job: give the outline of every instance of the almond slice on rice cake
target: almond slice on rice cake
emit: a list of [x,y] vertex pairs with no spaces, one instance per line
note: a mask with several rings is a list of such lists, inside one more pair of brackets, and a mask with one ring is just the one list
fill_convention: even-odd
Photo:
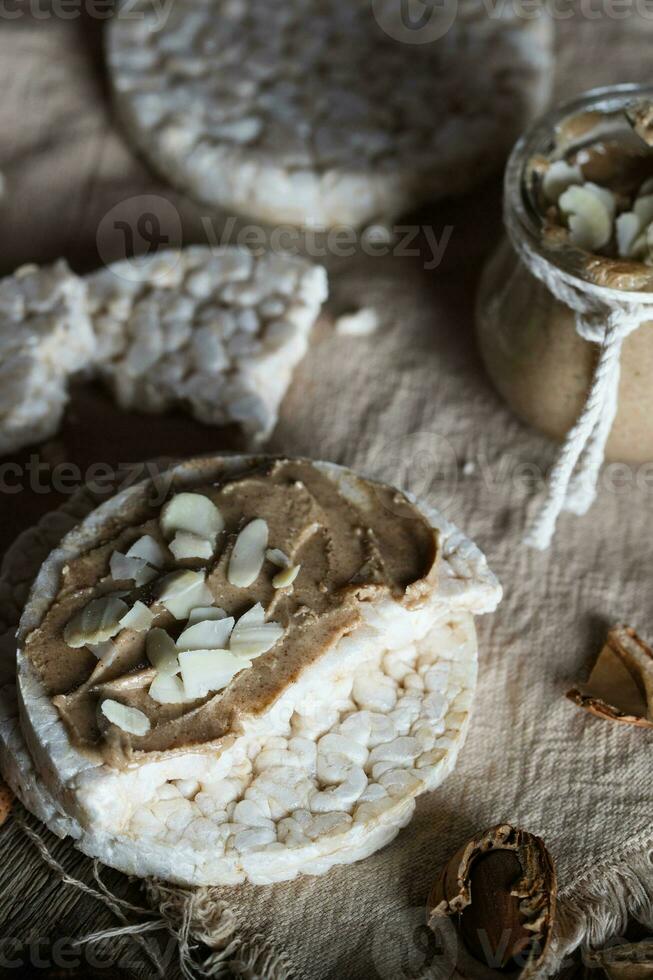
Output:
[[[54,830],[73,835],[80,849],[128,873],[159,876],[181,884],[270,883],[361,859],[389,841],[412,817],[416,796],[439,785],[453,767],[467,730],[476,679],[477,649],[473,615],[494,609],[502,593],[482,554],[446,520],[397,491],[327,463],[251,456],[191,460],[167,471],[163,506],[159,486],[145,481],[96,508],[69,533],[41,566],[19,627],[17,659],[18,723],[15,714],[0,722],[1,764],[18,795]],[[27,795],[35,780],[41,782],[40,799]]]

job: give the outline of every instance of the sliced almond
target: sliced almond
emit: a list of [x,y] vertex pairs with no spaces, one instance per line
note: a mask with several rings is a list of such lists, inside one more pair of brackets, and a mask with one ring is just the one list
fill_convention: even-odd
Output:
[[230,650],[239,657],[254,658],[270,650],[283,635],[284,631],[280,625],[274,622],[266,623],[263,607],[258,603],[238,620],[232,632],[230,642]]
[[162,580],[159,596],[159,601],[178,619],[186,619],[193,608],[202,605],[210,605],[213,601],[213,596],[205,582],[205,573],[188,570],[182,570],[171,573]]
[[637,198],[633,205],[633,210],[640,222],[640,228],[643,228],[653,221],[653,194],[647,194]]
[[281,550],[277,548],[268,548],[265,553],[266,559],[281,569],[286,568],[291,564],[290,560],[286,554]]
[[142,711],[122,704],[112,699],[106,699],[100,706],[102,712],[109,721],[127,733],[139,736],[145,735],[150,730],[151,726],[149,719]]
[[186,559],[209,559],[213,556],[214,550],[214,546],[210,540],[206,539],[187,531],[178,531],[169,546],[171,552],[178,561]]
[[127,557],[139,558],[145,560],[147,563],[155,568],[160,568],[165,564],[167,556],[164,548],[156,539],[149,535],[145,535],[140,538],[130,547],[126,553]]
[[560,210],[567,218],[572,243],[586,251],[593,251],[606,245],[610,239],[612,230],[612,222],[609,209],[599,195],[586,186],[570,186],[561,196],[558,203]]
[[164,673],[158,671],[149,689],[149,696],[158,703],[163,704],[170,704],[183,703],[187,698],[183,683],[180,678],[171,673]]
[[279,589],[286,588],[293,584],[299,573],[301,567],[299,564],[280,570],[272,579],[272,584],[275,589]]
[[165,630],[158,628],[149,631],[146,641],[146,653],[149,660],[159,673],[173,674],[179,672],[178,651],[175,642]]
[[543,193],[549,202],[556,203],[564,191],[571,186],[583,184],[584,178],[582,172],[578,166],[572,165],[563,160],[559,160],[552,163],[545,173],[542,182]]
[[209,498],[201,494],[183,492],[175,495],[165,504],[161,512],[160,523],[164,536],[168,539],[173,538],[177,531],[185,531],[207,539],[214,543],[218,535],[224,529],[224,520],[219,510]]
[[622,257],[629,257],[633,246],[640,231],[640,221],[637,215],[633,212],[624,212],[616,218],[615,226],[618,254]]
[[231,585],[241,588],[246,588],[253,584],[260,573],[265,557],[268,541],[268,525],[263,519],[257,518],[246,525],[237,537],[230,559],[227,578]]
[[138,600],[127,614],[121,618],[120,623],[121,627],[125,629],[130,629],[139,632],[146,630],[150,628],[154,619],[154,615],[148,607],[142,602]]
[[592,182],[586,182],[583,186],[585,190],[595,195],[604,205],[609,215],[611,220],[613,220],[616,212],[616,198],[614,193],[608,189]]
[[251,666],[249,661],[243,659],[226,650],[199,650],[182,652],[178,655],[186,697],[192,699],[202,698],[211,692],[215,692],[224,689],[236,674]]
[[87,649],[95,656],[106,664],[110,664],[116,653],[116,648],[114,643],[110,640],[96,644],[86,644]]
[[121,598],[111,595],[92,600],[68,622],[64,630],[64,640],[70,647],[79,648],[87,644],[98,644],[110,639],[121,630],[120,620],[128,611],[128,606]]
[[205,620],[190,626],[182,632],[176,642],[177,649],[182,651],[206,649],[226,649],[235,622],[233,616],[217,620]]
[[111,577],[116,581],[133,580],[137,586],[143,585],[155,578],[157,574],[156,570],[149,565],[144,559],[136,557],[130,557],[117,551],[112,554],[110,561],[110,569]]
[[227,614],[225,610],[219,607],[199,606],[192,609],[190,612],[187,625],[192,626],[199,622],[203,622],[209,620],[218,620],[226,618]]

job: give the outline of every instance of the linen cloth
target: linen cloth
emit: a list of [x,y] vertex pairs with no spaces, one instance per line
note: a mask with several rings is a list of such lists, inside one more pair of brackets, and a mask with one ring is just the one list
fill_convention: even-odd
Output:
[[[480,268],[500,232],[499,177],[474,195],[415,216],[414,223],[453,230],[440,267],[424,269],[431,256],[422,236],[422,255],[330,260],[332,309],[354,303],[377,309],[380,328],[371,339],[339,336],[325,316],[316,330],[312,350],[297,373],[270,449],[328,459],[401,485],[440,508],[483,548],[506,590],[499,612],[480,621],[480,673],[473,726],[456,771],[438,791],[420,799],[415,818],[390,846],[358,865],[268,888],[225,889],[225,900],[237,911],[243,936],[260,933],[287,956],[300,980],[419,977],[424,904],[437,869],[476,831],[505,820],[543,836],[558,868],[565,940],[605,940],[626,909],[650,917],[652,899],[653,735],[605,723],[583,714],[564,698],[564,691],[587,673],[608,625],[624,620],[652,639],[650,518],[653,482],[645,470],[606,468],[598,502],[584,520],[564,515],[550,553],[529,551],[520,544],[526,516],[537,504],[538,478],[552,462],[553,446],[514,420],[484,377],[473,334],[473,299]],[[158,194],[173,202],[182,217],[184,242],[206,241],[201,212],[165,186],[136,159],[112,120],[100,66],[101,23],[85,15],[78,19],[24,17],[3,22],[0,31],[0,168],[7,177],[7,197],[0,207],[0,272],[7,273],[23,262],[67,257],[80,272],[100,264],[95,230],[108,210],[133,195]],[[102,907],[53,878],[11,821],[0,833],[0,918],[2,937],[72,936],[114,924]],[[125,419],[101,394],[82,392],[49,455],[50,461],[128,460],[226,448],[219,435],[189,420]],[[648,78],[653,22],[634,6],[618,19],[598,4],[599,17],[558,18],[556,94],[566,98],[591,86]],[[62,494],[25,491],[0,500],[1,545],[62,500]],[[89,876],[88,862],[67,843],[48,838],[54,853],[74,874]],[[121,889],[121,876],[107,872],[106,880]]]

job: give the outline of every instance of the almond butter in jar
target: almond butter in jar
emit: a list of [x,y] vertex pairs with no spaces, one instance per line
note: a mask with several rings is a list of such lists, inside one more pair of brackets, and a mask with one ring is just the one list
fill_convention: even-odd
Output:
[[495,387],[519,418],[551,437],[562,441],[583,411],[599,360],[599,344],[579,325],[577,296],[593,304],[607,316],[629,304],[637,321],[621,347],[616,415],[606,421],[606,458],[635,464],[653,459],[653,86],[625,85],[592,91],[539,120],[516,144],[507,166],[504,189],[504,214],[509,233],[484,269],[477,302],[477,331],[482,356]]

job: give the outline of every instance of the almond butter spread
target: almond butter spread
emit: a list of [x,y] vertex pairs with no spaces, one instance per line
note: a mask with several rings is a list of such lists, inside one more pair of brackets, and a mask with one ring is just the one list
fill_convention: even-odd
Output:
[[[437,535],[416,506],[394,489],[345,476],[339,482],[308,461],[255,460],[236,475],[191,490],[213,502],[224,520],[224,529],[217,534],[212,558],[174,558],[160,522],[161,512],[144,498],[120,520],[108,521],[101,543],[66,565],[57,596],[39,626],[27,638],[23,649],[60,713],[74,746],[117,767],[125,764],[137,752],[163,752],[215,741],[239,730],[240,717],[264,712],[324,651],[361,622],[361,603],[387,595],[409,607],[421,604],[434,590],[438,550]],[[156,672],[145,650],[150,629],[161,628],[175,641],[186,627],[187,614],[179,619],[160,600],[166,576],[178,569],[203,570],[209,595],[198,605],[214,605],[236,620],[258,603],[284,634],[270,649],[254,659],[220,691],[179,703],[158,703],[148,693]],[[110,641],[111,655],[100,657],[85,646],[71,647],[64,638],[64,629],[93,599],[117,593],[130,611],[138,600],[153,614],[147,629],[118,628]],[[246,587],[230,584],[230,563],[240,531],[253,521],[266,522],[269,549],[254,582]],[[136,588],[134,580],[117,581],[111,574],[112,555],[125,553],[146,534],[159,545],[165,557],[149,582]],[[108,699],[143,713],[150,730],[138,736],[108,722],[99,706]],[[274,560],[280,554],[287,557],[292,572],[282,577]]]

